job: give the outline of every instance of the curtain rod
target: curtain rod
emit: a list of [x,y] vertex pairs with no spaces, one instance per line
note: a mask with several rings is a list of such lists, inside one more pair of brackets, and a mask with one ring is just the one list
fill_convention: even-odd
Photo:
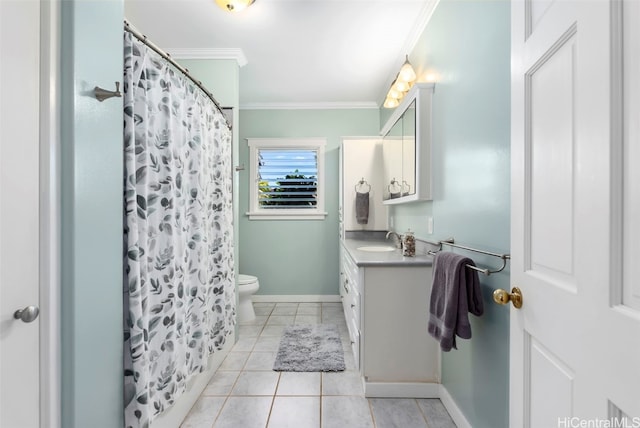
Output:
[[206,94],[218,109],[224,118],[228,128],[232,130],[232,127],[222,112],[222,108],[210,91],[205,88],[201,81],[195,79],[186,68],[185,68],[172,59],[171,56],[148,39],[146,35],[143,34],[136,29],[125,19],[124,22],[124,30],[130,33],[140,41],[158,54],[176,68],[189,79]]

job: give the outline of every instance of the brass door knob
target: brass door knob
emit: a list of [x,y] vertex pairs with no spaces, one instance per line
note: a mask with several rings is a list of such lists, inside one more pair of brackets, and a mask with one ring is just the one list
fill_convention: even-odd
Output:
[[511,301],[514,307],[518,309],[522,307],[523,301],[521,290],[517,287],[513,287],[510,293],[503,289],[498,289],[494,291],[493,296],[494,301],[499,304],[504,305]]

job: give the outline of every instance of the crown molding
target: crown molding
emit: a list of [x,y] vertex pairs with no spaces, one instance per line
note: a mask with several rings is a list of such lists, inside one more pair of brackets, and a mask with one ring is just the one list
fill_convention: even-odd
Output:
[[242,49],[236,48],[167,48],[166,51],[170,53],[172,58],[177,59],[213,59],[217,60],[224,59],[229,59],[236,60],[239,66],[242,67],[248,63],[247,59]]
[[420,37],[425,30],[440,0],[429,0],[424,2],[424,4],[413,27],[409,33],[403,48],[400,64],[404,64],[405,55],[412,52]]
[[240,109],[243,110],[325,110],[348,109],[378,109],[379,105],[374,101],[365,101],[361,102],[318,102],[296,103],[248,103],[240,104]]

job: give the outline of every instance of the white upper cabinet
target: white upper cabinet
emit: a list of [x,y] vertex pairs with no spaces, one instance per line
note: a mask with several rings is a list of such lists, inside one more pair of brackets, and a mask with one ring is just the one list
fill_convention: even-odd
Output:
[[435,87],[434,83],[416,83],[410,90],[391,116],[382,130],[383,144],[384,181],[383,200],[385,204],[396,204],[421,200],[431,200],[431,111],[432,97]]

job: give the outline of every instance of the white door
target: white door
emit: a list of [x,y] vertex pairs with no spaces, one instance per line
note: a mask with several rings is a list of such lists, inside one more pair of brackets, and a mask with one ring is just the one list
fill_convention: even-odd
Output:
[[[14,319],[15,310],[39,305],[39,57],[39,38],[40,6],[38,1],[21,1],[0,0],[0,252],[0,428],[35,428],[39,426],[39,405],[40,399],[39,376],[39,343],[40,317],[30,322]],[[25,314],[24,318],[28,321],[35,314]]]
[[[517,0],[512,3],[512,284],[522,290],[523,308],[511,309],[510,426],[538,428],[592,426],[640,426],[640,85],[640,11],[636,0],[624,4],[615,0]],[[606,425],[606,419],[626,417],[629,425]]]

